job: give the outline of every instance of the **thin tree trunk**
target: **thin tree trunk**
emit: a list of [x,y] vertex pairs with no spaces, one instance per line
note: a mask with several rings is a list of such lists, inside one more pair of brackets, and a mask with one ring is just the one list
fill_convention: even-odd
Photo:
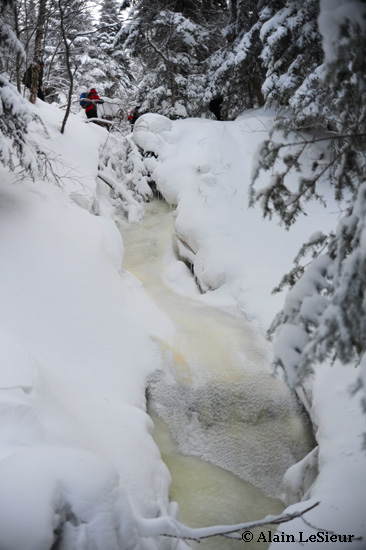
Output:
[[252,86],[254,90],[258,103],[260,107],[264,105],[265,104],[265,100],[261,89],[262,85],[261,79],[258,73],[254,73],[252,76],[251,81]]
[[237,0],[231,0],[230,4],[231,10],[231,22],[235,22],[237,18]]
[[[20,94],[21,92],[21,79],[20,75],[21,59],[21,54],[17,51],[16,58],[16,79],[17,89]],[[14,2],[13,10],[14,20],[14,27],[15,33],[18,39],[19,41],[20,39],[19,22],[18,13],[18,9],[17,2]]]
[[50,75],[52,70],[55,57],[58,55],[59,51],[58,51],[60,46],[62,42],[62,39],[60,39],[57,44],[55,48],[54,52],[51,59],[47,61],[47,68],[48,68],[47,72],[46,81],[49,81],[50,79]]
[[32,81],[30,93],[30,102],[34,104],[36,100],[38,91],[39,81],[40,65],[42,49],[42,43],[44,32],[44,28],[46,16],[46,8],[47,0],[39,0],[39,9],[37,21],[37,25],[35,41],[35,48],[33,61],[32,74]]
[[68,43],[65,27],[65,22],[63,6],[61,4],[61,0],[58,0],[60,15],[61,32],[65,48],[65,52],[67,72],[70,80],[70,84],[68,96],[68,100],[65,115],[62,123],[61,130],[60,129],[62,135],[65,129],[66,123],[70,113],[73,88],[73,84],[74,76],[71,69],[70,58],[70,52],[69,41]]

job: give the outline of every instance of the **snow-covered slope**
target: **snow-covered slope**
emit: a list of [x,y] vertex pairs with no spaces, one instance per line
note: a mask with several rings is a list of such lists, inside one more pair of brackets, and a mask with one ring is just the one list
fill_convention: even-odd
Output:
[[[17,178],[1,169],[0,204],[0,254],[2,266],[0,276],[0,370],[0,457],[0,545],[8,550],[50,548],[55,532],[64,530],[65,548],[72,548],[71,539],[80,541],[74,548],[121,548],[123,541],[129,540],[131,549],[137,541],[132,512],[148,517],[169,513],[168,490],[170,476],[151,437],[152,422],[145,412],[145,375],[159,365],[153,337],[169,338],[172,328],[170,323],[148,298],[140,284],[122,270],[123,242],[106,206],[103,214],[103,196],[98,193],[96,178],[99,146],[109,137],[106,131],[72,115],[63,137],[58,131],[63,112],[41,103],[37,108],[50,134],[47,138],[41,128],[36,129],[35,138],[46,148],[51,163],[47,179],[33,182]],[[58,185],[52,181],[51,165],[59,176]],[[98,202],[99,217],[90,213]],[[160,547],[149,541],[148,548]]]

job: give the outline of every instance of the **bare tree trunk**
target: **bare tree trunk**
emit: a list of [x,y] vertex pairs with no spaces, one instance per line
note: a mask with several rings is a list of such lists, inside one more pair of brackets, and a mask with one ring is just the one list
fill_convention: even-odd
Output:
[[65,26],[65,20],[63,7],[60,0],[58,1],[60,16],[61,32],[65,48],[65,52],[67,72],[70,80],[70,84],[68,96],[68,100],[65,114],[60,131],[63,135],[65,129],[66,123],[70,113],[73,88],[74,75],[71,69],[70,58],[70,51],[69,40],[68,42]]
[[[16,58],[16,79],[17,89],[20,94],[21,92],[21,79],[20,75],[21,59],[21,54],[17,51]],[[14,23],[14,27],[15,33],[19,41],[20,37],[19,24],[18,11],[18,7],[16,2],[15,1],[13,7]]]
[[231,10],[231,22],[235,22],[237,18],[237,0],[231,0],[230,4]]
[[258,103],[260,107],[264,105],[265,104],[265,100],[261,89],[262,84],[260,76],[257,72],[252,75],[251,82],[252,86],[254,90]]
[[40,64],[42,49],[42,41],[44,33],[44,28],[46,16],[46,9],[47,0],[39,0],[39,8],[35,41],[35,48],[33,61],[32,74],[32,82],[30,92],[30,102],[34,104],[36,100],[38,90],[39,82]]

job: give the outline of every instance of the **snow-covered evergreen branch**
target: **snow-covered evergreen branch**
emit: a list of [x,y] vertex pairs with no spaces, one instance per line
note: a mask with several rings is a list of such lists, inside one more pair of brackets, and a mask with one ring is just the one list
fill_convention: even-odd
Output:
[[[276,122],[269,140],[262,145],[252,180],[257,180],[261,171],[265,174],[272,172],[269,183],[260,189],[251,188],[251,204],[260,200],[265,215],[278,214],[282,222],[289,228],[301,213],[305,213],[305,203],[315,198],[325,203],[324,195],[319,191],[319,184],[333,188],[336,200],[342,201],[347,196],[347,209],[333,233],[328,236],[318,233],[303,246],[296,259],[294,269],[283,278],[276,291],[287,285],[291,287],[282,310],[273,322],[270,333],[275,335],[274,345],[277,364],[284,367],[291,385],[296,386],[311,372],[314,364],[330,358],[338,358],[344,363],[358,362],[363,355],[366,336],[366,317],[365,313],[366,279],[365,225],[366,213],[366,117],[365,113],[366,89],[366,63],[364,54],[366,42],[366,5],[362,2],[353,2],[352,14],[347,8],[347,0],[342,0],[331,10],[328,0],[320,0],[319,28],[323,36],[325,62],[308,75],[301,86],[293,93],[288,105]],[[300,259],[311,250],[312,260],[305,266],[300,264]],[[269,39],[271,32],[278,33],[273,25],[268,25],[264,35]],[[312,160],[306,155],[312,146]],[[312,2],[306,2],[309,9],[316,5]],[[299,175],[294,186],[294,171]]]

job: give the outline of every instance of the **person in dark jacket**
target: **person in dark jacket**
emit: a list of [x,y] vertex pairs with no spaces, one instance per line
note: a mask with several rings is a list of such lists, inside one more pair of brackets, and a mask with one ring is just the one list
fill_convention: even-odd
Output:
[[91,88],[89,94],[89,99],[92,100],[86,108],[85,111],[88,119],[93,118],[98,118],[97,109],[97,103],[100,104],[104,103],[104,100],[100,99],[100,98],[95,88]]
[[210,101],[209,106],[209,110],[215,115],[216,119],[220,121],[222,120],[221,115],[221,109],[223,102],[223,96],[217,96]]
[[43,61],[39,61],[40,68],[39,68],[38,87],[37,95],[43,102],[45,99],[43,91],[43,83],[44,67],[44,63]]
[[141,106],[137,106],[132,110],[131,111],[128,117],[128,120],[130,123],[132,127],[136,121],[139,117],[140,115],[139,110]]
[[37,61],[35,67],[33,64],[28,66],[23,78],[23,84],[30,90],[32,86],[33,70],[38,67],[38,84],[37,97],[44,101],[44,96],[42,87],[43,83],[44,64],[43,61]]

